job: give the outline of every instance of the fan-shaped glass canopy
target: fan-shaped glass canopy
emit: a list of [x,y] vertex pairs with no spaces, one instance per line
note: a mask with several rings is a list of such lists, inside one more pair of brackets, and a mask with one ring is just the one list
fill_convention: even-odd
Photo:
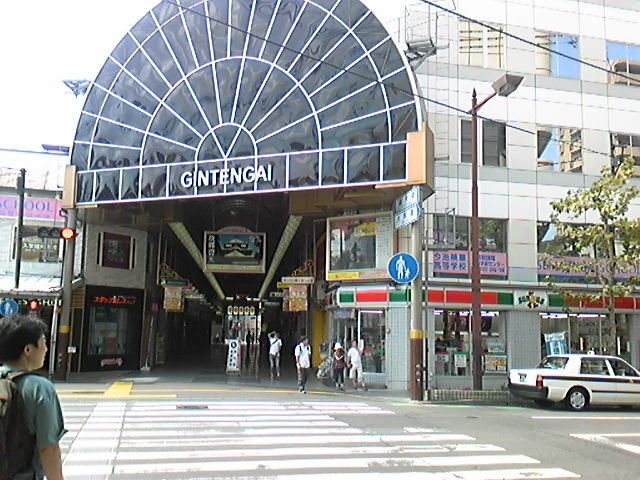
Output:
[[392,182],[407,178],[405,152],[406,132],[417,130],[420,115],[413,76],[403,55],[375,16],[358,0],[175,0],[161,2],[127,33],[108,58],[89,91],[76,132],[71,161],[78,169],[78,204],[219,195]]

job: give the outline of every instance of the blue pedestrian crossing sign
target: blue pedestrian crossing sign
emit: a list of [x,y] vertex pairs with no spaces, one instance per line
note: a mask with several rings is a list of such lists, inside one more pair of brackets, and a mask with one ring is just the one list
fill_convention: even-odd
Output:
[[18,313],[19,308],[18,304],[15,300],[11,299],[7,299],[0,302],[0,315],[5,316],[12,315]]
[[391,279],[397,283],[408,283],[414,280],[417,276],[419,272],[419,264],[415,257],[407,253],[397,253],[388,260],[387,269]]

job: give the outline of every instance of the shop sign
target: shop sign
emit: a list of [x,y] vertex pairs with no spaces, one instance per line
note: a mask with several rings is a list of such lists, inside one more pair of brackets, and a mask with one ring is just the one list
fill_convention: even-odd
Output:
[[515,302],[515,307],[525,307],[529,309],[537,309],[541,307],[546,307],[548,304],[548,298],[546,293],[542,292],[539,294],[534,291],[516,291],[514,296]]
[[95,296],[92,300],[92,304],[97,304],[106,305],[104,304],[113,305],[120,305],[122,306],[135,305],[137,300],[136,296],[129,296],[116,295],[112,296]]
[[241,359],[241,346],[239,341],[235,339],[225,341],[228,345],[228,353],[226,371],[228,373],[237,373],[240,371]]
[[115,365],[119,367],[120,367],[124,364],[124,360],[122,358],[118,357],[119,358],[105,358],[100,360],[100,367],[110,366],[114,366]]
[[[32,198],[30,199],[25,199],[23,204],[24,208],[23,213],[24,218],[34,218],[54,220],[65,220],[59,213],[63,203],[59,200],[47,198]],[[18,217],[19,201],[18,197],[4,196],[0,196],[0,217],[7,217],[14,218]]]
[[171,312],[183,312],[182,290],[182,286],[164,286],[164,300],[163,307],[166,311]]
[[[446,250],[442,251],[435,251],[433,255],[433,273],[456,274],[469,274],[470,268],[471,257],[469,252],[465,250]],[[484,251],[479,254],[480,260],[480,270],[482,275],[486,275],[507,276],[507,253],[489,252]]]
[[281,281],[285,284],[313,284],[314,282],[314,277],[310,276],[291,276],[287,277],[282,277]]

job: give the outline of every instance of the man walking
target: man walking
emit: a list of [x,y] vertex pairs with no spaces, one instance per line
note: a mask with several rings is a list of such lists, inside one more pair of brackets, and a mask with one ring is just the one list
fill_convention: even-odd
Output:
[[358,342],[353,339],[352,344],[347,353],[347,361],[349,369],[349,377],[352,381],[354,390],[358,390],[358,385],[359,383],[364,391],[368,390],[364,382],[362,361],[360,349],[358,347]]
[[270,370],[271,380],[280,379],[280,355],[282,346],[282,342],[277,332],[274,331],[269,334],[269,340],[270,344],[269,348],[269,352]]
[[[28,430],[35,438],[35,445],[30,464],[12,478],[14,480],[44,480],[63,480],[61,452],[59,442],[66,432],[61,409],[56,391],[51,381],[36,374],[26,374],[15,378],[19,396],[23,406]],[[48,349],[45,336],[46,326],[40,319],[21,315],[12,315],[0,318],[0,373],[29,372],[42,368]]]
[[311,349],[309,345],[309,341],[307,336],[302,336],[299,344],[295,348],[294,354],[295,356],[298,379],[299,392],[306,393],[306,384],[308,377],[308,373],[311,366]]

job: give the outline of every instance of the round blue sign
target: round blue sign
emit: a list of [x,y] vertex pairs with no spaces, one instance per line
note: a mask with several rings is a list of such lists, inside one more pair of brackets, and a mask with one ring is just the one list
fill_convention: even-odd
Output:
[[419,272],[419,264],[415,257],[407,253],[397,253],[388,260],[387,269],[391,279],[398,283],[408,283],[414,280],[417,276]]
[[0,302],[0,314],[3,316],[7,316],[12,315],[18,313],[19,308],[18,304],[15,300],[11,299],[7,299]]

